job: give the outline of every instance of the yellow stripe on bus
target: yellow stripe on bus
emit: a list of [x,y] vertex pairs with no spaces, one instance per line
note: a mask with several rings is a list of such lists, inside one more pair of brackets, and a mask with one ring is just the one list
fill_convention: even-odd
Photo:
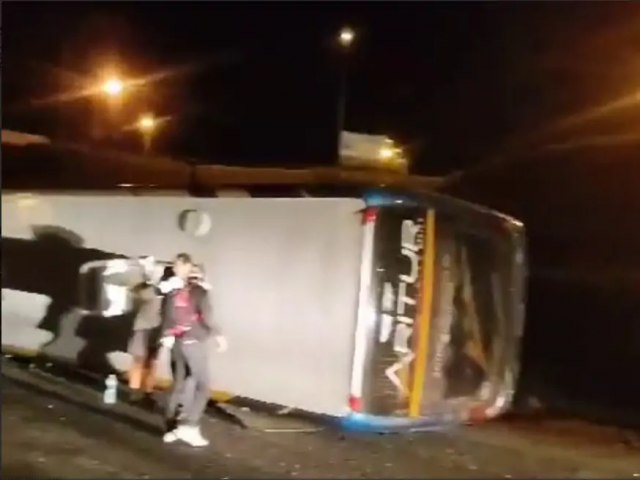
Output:
[[409,417],[420,417],[420,409],[426,374],[432,312],[434,286],[435,266],[435,211],[430,209],[426,216],[423,258],[421,304],[417,330],[419,335],[414,362],[413,386],[409,403]]

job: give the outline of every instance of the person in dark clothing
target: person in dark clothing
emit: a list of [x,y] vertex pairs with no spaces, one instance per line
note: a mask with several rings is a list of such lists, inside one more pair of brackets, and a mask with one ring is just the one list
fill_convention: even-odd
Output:
[[[181,440],[193,446],[205,446],[209,443],[201,434],[199,424],[210,397],[209,352],[209,339],[213,336],[218,344],[219,350],[226,350],[226,341],[213,321],[207,289],[196,282],[188,281],[194,266],[189,254],[179,254],[174,263],[175,277],[166,282],[162,289],[170,290],[165,297],[162,308],[162,336],[161,343],[166,347],[172,348],[172,360],[174,380],[167,405],[165,415],[169,430],[164,436],[165,443]],[[182,403],[183,410],[177,426],[173,428],[179,402]]]

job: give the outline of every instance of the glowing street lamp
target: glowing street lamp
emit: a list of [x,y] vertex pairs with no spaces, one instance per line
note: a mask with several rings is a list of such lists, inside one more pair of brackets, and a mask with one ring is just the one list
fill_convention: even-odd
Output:
[[92,107],[91,136],[94,140],[103,139],[112,136],[119,130],[120,118],[120,114],[125,88],[125,83],[120,77],[114,74],[110,74],[98,79],[94,79],[87,89],[87,94],[91,96]]
[[157,125],[156,119],[151,115],[143,115],[139,120],[137,124],[138,128],[143,132],[149,133],[154,130]]
[[353,42],[355,38],[355,33],[350,27],[345,27],[341,29],[338,38],[339,42],[343,47],[348,48]]
[[141,132],[143,141],[144,151],[146,153],[150,150],[153,137],[156,131],[158,124],[158,120],[154,116],[149,114],[144,114],[146,115],[141,116],[136,124],[137,129]]
[[123,81],[116,77],[112,77],[105,81],[102,86],[101,89],[103,93],[110,97],[118,97],[123,93],[124,87]]

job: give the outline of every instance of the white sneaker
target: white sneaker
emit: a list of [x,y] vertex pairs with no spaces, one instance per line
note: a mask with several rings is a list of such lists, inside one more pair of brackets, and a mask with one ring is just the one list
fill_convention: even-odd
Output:
[[204,447],[209,445],[209,441],[203,437],[200,431],[199,427],[187,426],[179,426],[175,431],[177,438],[194,447]]
[[176,429],[172,431],[168,432],[163,435],[163,442],[166,443],[172,443],[179,439],[178,434],[177,436]]

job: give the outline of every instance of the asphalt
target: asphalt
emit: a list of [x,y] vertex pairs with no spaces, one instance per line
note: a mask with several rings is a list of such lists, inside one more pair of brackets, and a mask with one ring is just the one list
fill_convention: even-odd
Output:
[[115,406],[103,405],[99,391],[81,383],[3,359],[2,368],[2,478],[396,478],[640,478],[640,440],[635,432],[593,425],[569,419],[509,419],[476,427],[464,427],[453,431],[405,435],[352,435],[316,424],[303,428],[302,422],[228,406],[227,411],[238,415],[249,428],[242,428],[232,417],[212,410],[204,421],[203,430],[212,445],[201,450],[182,445],[164,445],[161,441],[161,420],[158,412],[144,410],[121,401]]

